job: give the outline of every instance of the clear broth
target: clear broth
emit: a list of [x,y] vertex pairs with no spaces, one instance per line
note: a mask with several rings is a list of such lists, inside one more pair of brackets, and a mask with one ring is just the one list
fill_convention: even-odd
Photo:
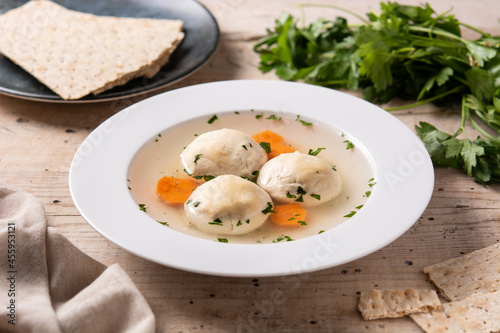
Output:
[[[128,177],[130,191],[134,200],[145,208],[146,212],[156,221],[174,230],[193,236],[216,241],[220,238],[226,239],[230,243],[269,243],[276,242],[280,239],[286,242],[287,236],[294,240],[312,236],[337,226],[347,220],[352,212],[357,212],[365,203],[373,189],[373,169],[368,159],[364,154],[361,147],[346,148],[351,139],[331,126],[309,120],[301,116],[296,118],[286,114],[252,110],[250,111],[228,112],[217,114],[217,119],[210,124],[209,117],[203,117],[179,124],[159,133],[143,146],[130,165]],[[185,215],[183,206],[170,206],[156,196],[156,187],[158,180],[164,176],[188,177],[181,164],[180,155],[185,147],[200,134],[223,128],[236,129],[251,135],[267,129],[282,135],[286,143],[304,153],[321,148],[326,148],[317,155],[331,163],[340,174],[343,186],[341,193],[333,200],[316,207],[307,208],[308,212],[307,224],[291,228],[284,228],[274,225],[269,219],[257,230],[248,234],[236,236],[205,233],[189,223]],[[313,122],[307,127],[302,121]]]

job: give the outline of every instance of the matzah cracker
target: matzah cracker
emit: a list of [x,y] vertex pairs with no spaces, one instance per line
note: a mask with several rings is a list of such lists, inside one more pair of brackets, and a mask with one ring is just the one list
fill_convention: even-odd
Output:
[[436,293],[434,290],[422,290],[408,289],[406,290],[372,290],[361,294],[358,305],[358,309],[365,320],[370,320],[384,318],[394,318],[401,317],[408,314],[432,310],[440,307],[440,302]]
[[152,78],[168,60],[174,50],[184,37],[182,21],[144,18],[129,18],[101,16],[73,11],[47,0],[36,0],[0,15],[0,52],[24,69],[64,99],[78,99],[91,93],[96,94],[125,83],[134,78],[143,76]]
[[441,291],[443,297],[451,301],[460,300],[476,292],[495,292],[500,290],[500,244],[495,244],[486,248],[474,251],[468,254],[426,267],[423,269],[428,275],[430,279]]
[[442,308],[427,313],[411,314],[410,316],[417,324],[421,328],[428,333],[435,333],[450,332],[457,333],[461,332],[472,333],[479,332],[483,333],[500,332],[500,291],[493,293],[476,293],[460,301],[455,301],[448,303],[443,303]]

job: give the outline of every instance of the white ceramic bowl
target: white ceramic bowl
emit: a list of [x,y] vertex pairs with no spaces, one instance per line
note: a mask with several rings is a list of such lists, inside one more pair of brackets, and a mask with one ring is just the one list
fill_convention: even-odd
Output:
[[[69,179],[70,191],[76,207],[91,226],[112,242],[141,257],[168,266],[188,271],[213,275],[241,277],[273,276],[307,272],[333,267],[365,256],[389,244],[410,228],[424,211],[432,195],[434,180],[433,166],[423,144],[409,128],[389,113],[374,105],[353,96],[330,89],[305,84],[277,81],[240,80],[201,84],[171,91],[146,99],[119,112],[98,126],[80,146],[71,165]],[[229,244],[206,240],[184,234],[150,221],[151,217],[141,211],[127,189],[127,172],[133,158],[141,147],[159,133],[182,122],[198,117],[231,111],[252,109],[286,113],[293,117],[299,114],[332,126],[344,133],[366,154],[372,165],[377,185],[364,207],[354,216],[338,226],[318,235],[290,242],[271,244]]]

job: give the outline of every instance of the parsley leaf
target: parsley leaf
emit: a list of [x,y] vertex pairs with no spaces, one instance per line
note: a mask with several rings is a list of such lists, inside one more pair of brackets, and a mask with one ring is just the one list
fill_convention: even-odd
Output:
[[435,166],[451,167],[461,169],[468,175],[485,184],[500,182],[500,146],[493,145],[480,138],[473,141],[469,139],[458,139],[449,134],[440,131],[433,126],[422,121],[416,128],[418,134],[424,142],[433,162]]
[[300,119],[300,115],[297,115],[295,120],[297,121],[301,121],[299,122],[304,126],[312,126],[313,124],[312,122],[308,122]]
[[[452,13],[437,14],[429,4],[410,6],[388,1],[380,3],[380,11],[369,11],[364,17],[333,5],[301,4],[301,9],[307,6],[330,7],[358,17],[362,23],[350,26],[345,18],[318,19],[307,25],[301,24],[292,15],[285,13],[276,20],[274,29],[268,29],[267,34],[254,44],[254,51],[260,55],[259,69],[264,72],[274,71],[280,79],[298,81],[338,89],[363,89],[363,98],[375,103],[386,103],[397,97],[403,100],[414,100],[415,102],[388,111],[403,109],[430,102],[439,106],[462,101],[462,121],[455,133],[446,133],[425,122],[416,127],[417,133],[424,142],[435,166],[458,168],[483,184],[500,183],[500,39],[460,21]],[[466,123],[470,123],[479,134],[478,138],[460,137]],[[462,37],[461,29],[468,29],[479,35],[475,40]],[[346,140],[348,150],[354,147],[350,141]]]
[[285,241],[289,242],[287,241],[293,241],[293,240],[290,236],[284,235],[282,235],[278,237],[271,242],[276,243],[286,240]]
[[350,141],[349,140],[345,140],[344,142],[343,140],[343,143],[347,143],[346,150],[352,149],[354,148],[354,144]]
[[318,194],[311,194],[310,196],[318,200],[321,200],[321,196]]
[[323,150],[327,148],[321,148],[321,147],[313,151],[312,149],[309,149],[308,155],[316,156]]
[[221,218],[218,218],[213,221],[207,223],[210,225],[212,225],[223,226],[223,222],[219,219]]
[[271,115],[265,119],[274,120],[278,120],[278,121],[282,119],[282,117],[278,117],[274,115]]

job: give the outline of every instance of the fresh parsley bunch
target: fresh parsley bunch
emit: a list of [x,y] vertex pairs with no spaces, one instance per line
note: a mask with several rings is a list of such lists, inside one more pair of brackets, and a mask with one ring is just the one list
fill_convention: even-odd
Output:
[[[484,184],[500,182],[500,39],[461,22],[448,12],[437,15],[430,5],[408,6],[390,2],[381,2],[379,13],[369,12],[365,18],[343,9],[361,19],[363,23],[356,26],[350,26],[345,18],[338,17],[333,20],[319,19],[307,26],[298,24],[298,20],[286,13],[276,20],[274,30],[268,30],[266,36],[257,42],[254,49],[260,56],[260,70],[264,72],[274,71],[281,79],[299,81],[335,88],[357,89],[363,88],[363,98],[376,103],[385,103],[396,97],[417,102],[403,107],[407,108],[430,102],[440,105],[458,101],[461,105],[462,122],[454,134],[444,133],[428,123],[422,122],[416,128],[417,133],[424,142],[432,158],[434,165],[461,169]],[[467,121],[481,134],[475,139],[459,138]],[[461,28],[471,29],[481,37],[473,41],[461,36]],[[318,5],[340,9],[334,6]]]

